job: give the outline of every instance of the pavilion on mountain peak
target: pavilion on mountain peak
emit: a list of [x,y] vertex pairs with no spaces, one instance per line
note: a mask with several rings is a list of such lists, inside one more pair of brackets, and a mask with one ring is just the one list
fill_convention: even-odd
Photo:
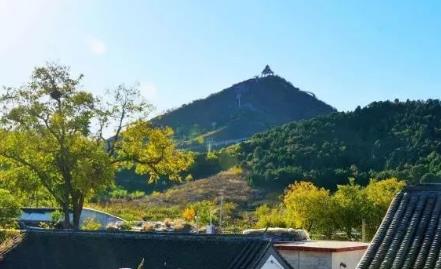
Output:
[[261,76],[264,77],[269,76],[273,76],[274,74],[274,73],[271,69],[269,65],[266,65],[264,69],[261,73]]

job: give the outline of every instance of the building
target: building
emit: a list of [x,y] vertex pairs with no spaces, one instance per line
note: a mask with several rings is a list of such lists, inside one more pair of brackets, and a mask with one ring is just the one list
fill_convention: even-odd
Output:
[[347,241],[318,241],[309,240],[303,241],[282,242],[274,244],[275,249],[279,252],[292,267],[296,269],[354,269],[357,265],[368,247],[367,243]]
[[310,240],[309,236],[304,230],[280,228],[269,228],[265,229],[251,229],[244,231],[244,234],[255,235],[260,235],[264,237],[271,238],[274,247],[285,260],[295,269],[355,269],[361,258],[364,254],[369,244],[360,242],[346,241],[336,241]]
[[358,266],[357,269],[378,268],[382,268],[386,269],[395,268],[422,268],[426,269],[441,268],[441,184],[423,184],[408,187],[397,195],[391,204],[384,219],[372,241],[372,242]]
[[[42,223],[49,223],[53,221],[52,214],[57,210],[54,208],[22,208],[22,213],[20,217],[19,222],[24,228],[34,227],[38,227]],[[101,229],[105,229],[108,225],[119,222],[124,221],[124,220],[116,216],[98,210],[87,208],[83,208],[80,218],[80,226],[88,219],[92,219],[97,222],[101,224]],[[71,216],[72,219],[72,213]]]
[[163,234],[153,233],[125,232],[83,232],[63,231],[31,230],[26,232],[22,240],[11,247],[0,255],[0,269],[73,269],[84,268],[103,269],[136,268],[144,259],[144,268],[153,269],[161,268],[184,269],[255,269],[289,269],[293,268],[273,249],[272,241],[256,237],[231,235]]

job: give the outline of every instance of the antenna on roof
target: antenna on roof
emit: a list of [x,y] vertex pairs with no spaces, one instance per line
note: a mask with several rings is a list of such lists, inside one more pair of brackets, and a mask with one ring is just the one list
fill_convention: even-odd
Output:
[[266,65],[264,69],[261,73],[261,77],[273,76],[274,74],[274,73],[269,66],[270,65]]

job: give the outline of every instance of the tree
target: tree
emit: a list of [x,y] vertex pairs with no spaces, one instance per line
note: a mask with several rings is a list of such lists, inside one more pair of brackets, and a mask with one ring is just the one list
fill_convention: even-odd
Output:
[[333,197],[334,203],[336,207],[336,220],[339,225],[340,229],[346,232],[348,239],[352,239],[352,230],[355,228],[361,227],[363,219],[367,216],[368,208],[366,204],[367,202],[366,195],[361,186],[355,183],[355,179],[351,178],[349,184],[342,185],[338,185],[335,193]]
[[364,190],[367,199],[364,206],[369,207],[367,211],[368,215],[366,218],[368,237],[372,237],[379,226],[389,207],[392,200],[398,192],[402,190],[405,186],[405,182],[401,181],[396,178],[391,178],[379,181],[372,178],[368,185]]
[[341,112],[285,125],[254,136],[239,145],[236,155],[240,163],[250,176],[253,184],[258,183],[267,187],[279,186],[284,188],[295,179],[309,178],[317,185],[335,191],[336,185],[346,183],[349,177],[355,177],[359,185],[368,185],[370,178],[384,179],[396,177],[414,184],[422,182],[441,182],[441,128],[441,100],[428,100],[426,101],[409,101],[397,103],[388,101],[382,102],[375,102],[363,108],[350,112]]
[[[13,173],[25,173],[22,179],[36,179],[48,191],[64,213],[64,228],[71,227],[70,212],[73,216],[73,228],[79,229],[79,218],[86,198],[95,192],[112,183],[116,168],[132,168],[139,174],[147,175],[149,181],[155,181],[164,175],[173,180],[179,180],[179,175],[192,163],[192,156],[176,149],[172,139],[173,131],[168,128],[156,128],[144,120],[152,107],[141,98],[137,88],[120,85],[112,93],[112,99],[106,102],[89,92],[78,89],[83,76],[72,78],[68,67],[53,64],[34,69],[31,82],[20,88],[7,88],[0,101],[3,106],[2,125],[0,132],[0,163]],[[106,133],[114,134],[110,140],[104,137]]]
[[328,234],[330,229],[332,228],[332,219],[331,215],[332,211],[332,206],[329,191],[322,188],[316,187],[312,182],[300,181],[288,186],[283,197],[283,202],[286,208],[287,219],[287,223],[291,226],[305,229],[309,231],[322,231]]
[[286,218],[282,209],[278,208],[271,208],[266,204],[264,204],[255,209],[255,213],[257,220],[256,224],[256,228],[278,227],[279,227],[283,228],[287,226],[286,222]]
[[0,228],[7,228],[14,227],[16,223],[17,219],[20,215],[21,211],[20,209],[20,205],[17,200],[9,191],[2,189],[0,189]]

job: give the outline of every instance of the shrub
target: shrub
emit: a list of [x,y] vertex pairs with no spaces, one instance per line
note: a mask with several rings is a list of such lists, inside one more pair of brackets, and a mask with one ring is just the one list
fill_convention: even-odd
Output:
[[277,209],[271,208],[266,204],[264,204],[257,208],[255,212],[257,220],[256,227],[256,228],[277,227],[283,228],[288,226],[285,219],[285,215],[284,212],[281,212],[281,209]]
[[190,204],[189,208],[192,208],[195,212],[195,218],[199,224],[206,225],[210,223],[213,223],[217,221],[216,209],[216,205],[211,201],[203,200],[205,201],[201,201]]
[[59,211],[61,210],[58,210],[54,211],[51,215],[51,219],[53,223],[57,223],[63,220],[64,219],[63,212]]
[[85,219],[81,228],[81,229],[85,230],[89,230],[93,231],[94,230],[98,230],[102,228],[101,224],[95,219],[93,218],[88,218],[86,219]]
[[130,231],[132,228],[132,226],[130,222],[124,222],[120,225],[120,229],[124,231]]
[[115,189],[110,192],[110,197],[114,199],[123,199],[128,197],[128,191],[124,189],[118,188]]
[[196,213],[194,209],[195,208],[185,208],[182,214],[182,217],[187,221],[194,221]]
[[129,196],[130,199],[140,199],[144,197],[145,195],[145,193],[141,191],[136,191],[129,194]]

